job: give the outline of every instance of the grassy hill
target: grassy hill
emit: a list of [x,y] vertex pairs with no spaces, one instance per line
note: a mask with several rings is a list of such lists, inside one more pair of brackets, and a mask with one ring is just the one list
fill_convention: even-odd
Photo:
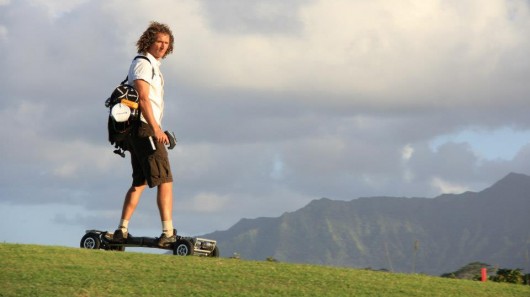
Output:
[[167,255],[116,252],[59,247],[12,244],[0,244],[0,296],[214,296],[445,296],[530,296],[530,287],[520,285],[502,284],[490,282],[485,283],[420,275],[395,274],[391,273],[311,265],[302,265],[262,261],[252,261],[218,258],[182,257]]

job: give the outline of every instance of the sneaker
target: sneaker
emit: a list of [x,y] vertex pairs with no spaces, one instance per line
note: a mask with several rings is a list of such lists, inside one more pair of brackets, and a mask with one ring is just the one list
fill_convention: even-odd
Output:
[[160,237],[158,239],[158,243],[157,243],[160,248],[164,248],[168,247],[176,242],[176,230],[173,230],[173,235],[169,236],[166,235],[166,233],[162,233]]
[[119,243],[125,243],[128,237],[128,231],[123,232],[121,228],[119,228],[112,234],[109,233],[105,234],[106,239],[107,239],[112,242]]

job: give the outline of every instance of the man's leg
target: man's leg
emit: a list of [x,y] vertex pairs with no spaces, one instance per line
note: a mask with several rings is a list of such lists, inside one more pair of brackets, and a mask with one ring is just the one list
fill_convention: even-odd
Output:
[[160,216],[163,226],[163,231],[167,236],[173,235],[172,216],[173,207],[172,182],[166,182],[168,183],[163,183],[158,186],[157,198],[157,202],[160,214]]
[[128,227],[129,221],[133,214],[137,206],[142,193],[146,186],[145,184],[141,186],[131,186],[127,192],[124,200],[121,219],[117,229],[114,234],[106,235],[108,239],[118,242],[124,242],[128,237]]
[[172,213],[173,203],[172,186],[172,182],[168,182],[159,185],[157,195],[157,202],[160,214],[162,225],[163,232],[159,240],[158,245],[161,247],[165,247],[170,244],[174,243],[176,240],[176,235],[173,230]]
[[[122,214],[121,219],[124,220],[129,221],[133,214],[137,206],[141,196],[146,186],[145,184],[141,186],[131,186],[127,192],[125,198],[122,210]],[[129,226],[124,226],[127,227]]]

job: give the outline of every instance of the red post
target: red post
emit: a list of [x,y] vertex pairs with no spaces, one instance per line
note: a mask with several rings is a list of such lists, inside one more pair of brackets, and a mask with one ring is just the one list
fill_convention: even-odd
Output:
[[482,282],[486,282],[487,280],[487,268],[481,268],[481,280]]

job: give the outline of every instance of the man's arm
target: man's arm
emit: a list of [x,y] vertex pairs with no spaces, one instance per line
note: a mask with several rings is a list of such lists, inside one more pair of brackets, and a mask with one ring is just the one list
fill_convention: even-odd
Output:
[[145,81],[140,79],[134,80],[134,86],[138,93],[139,97],[139,105],[141,112],[143,116],[146,120],[149,125],[153,128],[155,134],[155,138],[157,142],[167,144],[170,142],[167,136],[162,130],[160,126],[159,126],[154,118],[151,103],[149,97],[150,85]]

